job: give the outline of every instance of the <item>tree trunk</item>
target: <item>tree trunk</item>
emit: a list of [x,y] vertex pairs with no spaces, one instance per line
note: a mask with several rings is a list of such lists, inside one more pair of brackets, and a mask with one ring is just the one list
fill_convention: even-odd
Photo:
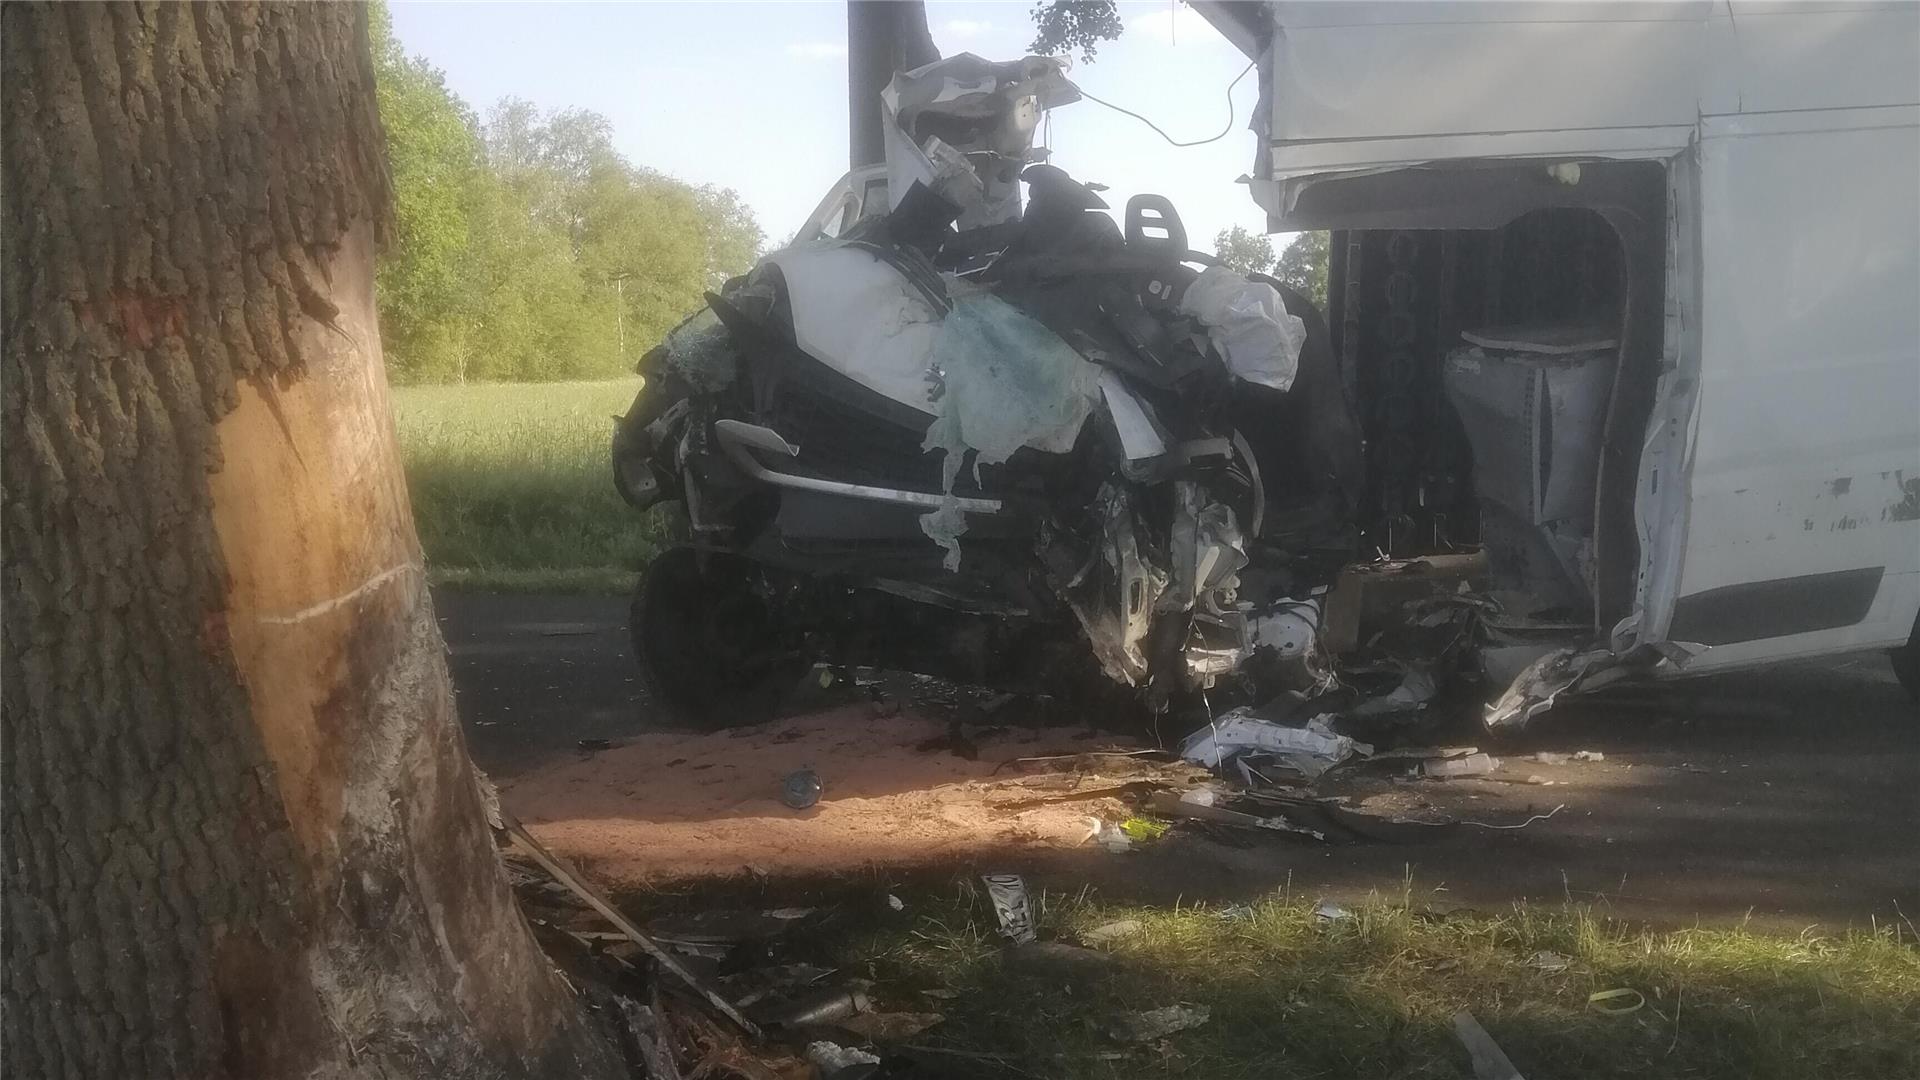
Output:
[[897,73],[911,70],[942,59],[928,28],[924,0],[847,0],[850,168],[857,169],[884,161],[884,119],[879,95]]
[[374,250],[389,201],[363,6],[355,4],[6,4],[0,11],[0,61],[4,61],[3,356],[4,613],[0,615],[5,936],[0,1042],[8,1077],[614,1076],[620,1068],[531,939],[498,864],[458,725],[396,451],[372,292]]

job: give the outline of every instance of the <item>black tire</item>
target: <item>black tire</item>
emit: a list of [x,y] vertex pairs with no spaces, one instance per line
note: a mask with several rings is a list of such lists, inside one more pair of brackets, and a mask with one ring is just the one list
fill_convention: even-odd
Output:
[[1915,627],[1908,641],[1904,646],[1891,650],[1890,654],[1895,675],[1913,702],[1920,705],[1920,617],[1916,617]]
[[675,546],[653,560],[642,575],[630,608],[630,637],[643,682],[651,700],[684,722],[707,729],[748,725],[773,719],[783,698],[811,666],[811,658],[783,629],[759,590],[754,565],[731,555],[708,554],[704,568],[694,549]]

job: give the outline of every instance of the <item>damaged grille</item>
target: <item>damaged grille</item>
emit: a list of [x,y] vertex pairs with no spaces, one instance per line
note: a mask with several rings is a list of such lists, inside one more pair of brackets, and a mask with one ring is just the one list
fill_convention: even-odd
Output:
[[[773,393],[766,423],[799,449],[799,456],[781,461],[780,468],[801,474],[867,485],[927,492],[940,492],[943,454],[920,449],[931,418],[905,409],[807,358],[795,358]],[[976,495],[984,489],[973,481],[970,468],[956,481],[955,494]],[[991,487],[994,467],[982,470]]]

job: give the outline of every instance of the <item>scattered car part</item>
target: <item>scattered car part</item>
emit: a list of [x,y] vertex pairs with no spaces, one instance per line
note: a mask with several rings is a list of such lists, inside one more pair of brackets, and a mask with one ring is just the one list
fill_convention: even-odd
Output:
[[818,804],[823,786],[816,772],[810,768],[803,768],[783,777],[781,788],[781,801],[791,809],[804,810]]
[[987,874],[982,876],[1003,937],[1016,947],[1035,943],[1036,932],[1024,882],[1018,874]]

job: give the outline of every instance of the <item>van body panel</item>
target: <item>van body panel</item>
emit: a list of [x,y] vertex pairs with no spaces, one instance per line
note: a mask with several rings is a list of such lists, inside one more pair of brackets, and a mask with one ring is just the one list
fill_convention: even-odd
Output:
[[[1831,626],[1832,614],[1797,602],[1808,631],[1721,642],[1697,660],[1702,669],[1806,652],[1891,645],[1907,640],[1920,599],[1920,516],[1907,511],[1920,488],[1920,195],[1920,107],[1903,106],[1704,119],[1699,153],[1701,262],[1698,419],[1687,482],[1690,502],[1675,612],[1664,636],[1682,638],[1703,605],[1732,587],[1778,582],[1784,604],[1795,580],[1877,572],[1876,600],[1845,625]],[[1792,625],[1759,620],[1755,629]]]
[[[1275,3],[1266,6],[1265,36],[1247,32],[1250,16],[1203,2],[1195,5],[1213,21],[1237,20],[1235,39],[1262,61],[1261,148],[1249,185],[1275,229],[1384,227],[1362,192],[1399,190],[1377,181],[1537,161],[1545,182],[1579,185],[1578,161],[1656,159],[1668,170],[1665,305],[1657,387],[1639,444],[1634,523],[1640,548],[1633,612],[1613,632],[1615,649],[1694,636],[1700,646],[1687,673],[1906,642],[1920,610],[1920,97],[1920,5],[1905,3]],[[1420,228],[1417,205],[1399,203],[1387,228]],[[1450,227],[1441,208],[1430,227]]]

